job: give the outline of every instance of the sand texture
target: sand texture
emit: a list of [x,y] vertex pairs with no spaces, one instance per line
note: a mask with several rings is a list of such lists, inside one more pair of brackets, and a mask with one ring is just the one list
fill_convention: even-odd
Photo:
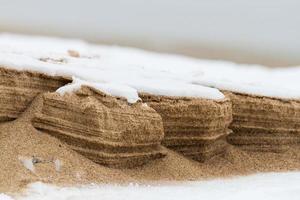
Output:
[[[0,79],[0,111],[1,115],[0,126],[0,192],[19,191],[29,183],[37,181],[61,185],[73,185],[95,183],[111,183],[126,184],[130,182],[152,184],[168,181],[189,181],[249,174],[259,172],[268,172],[294,170],[300,170],[300,145],[296,145],[298,141],[298,127],[297,119],[300,114],[298,102],[228,93],[228,98],[221,101],[216,101],[200,99],[165,97],[141,94],[143,101],[132,104],[121,98],[112,97],[92,88],[84,86],[79,91],[62,96],[52,91],[69,82],[67,78],[53,77],[31,72],[20,72],[0,68],[3,79]],[[233,111],[233,123],[228,127],[232,119]],[[167,146],[162,148],[161,143]],[[229,128],[233,129],[233,134]]]
[[33,125],[38,129],[62,140],[68,144],[72,149],[89,158],[97,163],[112,167],[126,168],[135,167],[146,163],[152,160],[161,158],[165,155],[160,145],[164,135],[162,120],[160,116],[151,108],[140,102],[130,105],[123,99],[114,98],[94,89],[87,87],[83,87],[74,94],[68,94],[61,96],[56,93],[48,93],[43,95],[43,106],[41,112],[37,114],[33,121]]
[[0,123],[0,192],[10,191],[14,191],[24,187],[29,183],[37,181],[41,181],[47,183],[67,185],[72,185],[94,183],[123,183],[134,180],[117,170],[106,168],[93,162],[73,151],[66,145],[59,140],[46,134],[41,133],[32,126],[31,121],[35,113],[40,111],[43,99],[38,97],[28,109],[16,120],[4,123]]
[[164,126],[165,136],[163,142],[164,145],[183,154],[184,155],[199,161],[204,161],[218,154],[225,152],[227,146],[226,137],[231,131],[228,127],[232,119],[232,115],[231,102],[227,99],[217,101],[195,98],[183,98],[167,97],[144,94],[140,94],[142,100],[157,111],[162,117]]
[[53,77],[49,76],[39,73],[35,73],[24,71],[20,71],[12,70],[0,67],[0,92],[1,96],[0,101],[0,122],[6,121],[10,121],[17,118],[28,106],[33,99],[40,93],[48,91],[54,91],[67,83],[71,81],[61,77]]
[[230,143],[240,147],[242,149],[254,151],[263,151],[280,152],[285,151],[292,146],[299,144],[300,140],[300,102],[291,100],[290,101],[268,98],[227,92],[227,94],[230,98],[232,102],[233,112],[233,121],[230,126],[234,133],[227,138]]

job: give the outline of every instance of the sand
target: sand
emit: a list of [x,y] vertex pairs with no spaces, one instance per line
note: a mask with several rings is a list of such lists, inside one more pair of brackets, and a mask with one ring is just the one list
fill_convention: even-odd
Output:
[[80,90],[72,94],[68,94],[61,96],[56,93],[47,93],[42,96],[42,111],[36,114],[33,120],[33,126],[42,131],[60,139],[68,144],[70,148],[89,158],[95,162],[104,165],[117,168],[130,168],[148,163],[152,160],[161,158],[165,155],[161,147],[161,142],[164,136],[163,126],[161,116],[151,108],[139,102],[129,106],[125,99],[118,99],[108,95],[89,87],[82,87]]
[[300,142],[300,101],[292,100],[284,100],[273,98],[235,93],[229,92],[225,92],[232,102],[233,106],[233,121],[230,125],[230,129],[234,132],[227,137],[229,142],[245,150],[254,151],[282,152],[294,146],[298,146]]
[[[92,183],[112,183],[125,184],[131,182],[152,184],[170,181],[185,181],[202,180],[220,177],[227,177],[239,175],[244,175],[259,172],[298,170],[300,169],[300,148],[294,148],[280,154],[276,153],[246,152],[236,147],[229,145],[225,153],[214,157],[202,163],[190,159],[174,151],[164,148],[167,156],[164,158],[155,160],[143,166],[139,166],[132,169],[113,169],[95,163],[68,148],[66,144],[47,134],[40,132],[33,128],[31,121],[34,113],[38,112],[40,108],[40,102],[41,97],[38,98],[30,108],[15,121],[3,123],[1,125],[0,138],[0,150],[1,154],[0,161],[0,192],[14,192],[22,190],[28,183],[32,182],[39,181],[61,185],[72,185]],[[20,159],[33,157],[38,161],[34,166],[35,170],[32,172],[24,166]],[[61,166],[58,172],[55,166],[55,160],[60,160]]]
[[170,97],[141,93],[140,96],[144,102],[157,111],[161,116],[163,121],[165,136],[162,142],[165,146],[193,159],[202,162],[214,156],[225,152],[227,147],[226,136],[232,132],[228,128],[232,120],[232,108],[230,98],[225,98],[221,100],[212,100],[199,98],[177,97]]
[[54,91],[60,87],[70,82],[71,80],[63,77],[55,76],[49,76],[42,73],[38,73],[27,71],[19,71],[5,68],[0,66],[0,95],[1,93],[0,104],[1,107],[0,112],[0,121],[10,121],[15,119],[29,106],[31,102],[38,94],[49,91]]
[[[187,181],[226,177],[262,172],[300,170],[300,145],[290,145],[283,151],[245,151],[238,145],[234,146],[227,143],[224,138],[214,141],[221,145],[225,142],[226,148],[222,148],[222,154],[210,155],[200,163],[180,153],[161,146],[163,115],[161,119],[155,111],[139,101],[136,105],[130,105],[118,98],[104,96],[90,89],[82,90],[77,94],[61,97],[52,91],[63,83],[55,77],[54,86],[50,88],[46,80],[34,77],[40,77],[39,74],[23,72],[19,73],[13,72],[12,79],[10,86],[5,82],[0,82],[0,89],[6,87],[7,91],[19,91],[11,95],[0,90],[2,99],[8,95],[12,100],[6,101],[0,101],[2,109],[9,106],[9,110],[1,109],[2,119],[0,125],[0,192],[18,192],[26,187],[28,183],[39,181],[61,185],[73,185],[93,183],[109,183],[126,184],[130,182],[153,184],[169,181]],[[143,130],[141,136],[133,134],[124,135],[120,141],[121,131],[117,138],[110,134],[104,141],[109,142],[113,139],[121,144],[125,144],[131,148],[121,148],[117,145],[108,147],[117,158],[123,154],[130,155],[137,150],[132,145],[151,141],[160,147],[159,152],[163,152],[164,156],[148,159],[143,165],[135,164],[128,168],[118,165],[119,169],[113,168],[100,162],[93,162],[91,158],[76,151],[69,141],[58,137],[45,131],[45,122],[42,123],[44,130],[40,124],[36,129],[36,118],[40,119],[42,114],[54,114],[57,124],[62,120],[68,119],[81,125],[87,122],[97,121],[99,113],[104,113],[118,121],[123,120],[116,113],[124,112],[115,108],[115,104],[125,108],[127,112],[139,117],[125,117],[124,120],[130,121],[130,130],[136,132]],[[45,98],[60,100],[65,104],[53,104],[62,106],[65,110],[65,118],[57,111],[53,113],[50,107],[44,108]],[[89,138],[87,133],[92,134],[92,126],[89,125],[83,128],[79,126],[71,126],[69,132],[75,135],[80,133],[85,135],[85,141]],[[112,109],[108,109],[98,104],[98,100],[104,102],[105,98]],[[229,123],[221,123],[222,133],[226,132]],[[93,150],[93,145],[87,142],[85,149]],[[77,105],[81,101],[81,106],[70,109],[69,104]],[[117,126],[107,125],[118,130],[118,126],[125,126],[119,122]],[[141,112],[150,117],[143,121]],[[23,87],[18,81],[18,76],[23,78]],[[35,91],[33,85],[46,89]],[[149,146],[146,151],[153,152],[153,146]],[[29,86],[32,78],[27,78],[32,76],[35,84]],[[231,120],[229,115],[223,115],[224,119]],[[189,137],[189,142],[193,144],[193,137]],[[110,111],[115,111],[115,115],[109,115]],[[189,153],[189,149],[184,149],[181,145],[181,149]],[[95,130],[101,130],[98,123]],[[75,111],[82,112],[77,117]],[[21,96],[26,91],[29,95]],[[2,71],[2,75],[10,72]],[[90,112],[97,114],[89,116]],[[95,148],[100,148],[99,142]],[[147,125],[150,119],[154,120]],[[295,115],[300,114],[295,110]],[[176,102],[182,102],[181,98]],[[48,77],[52,84],[52,79]],[[19,99],[24,100],[19,103]],[[199,153],[197,148],[195,153]],[[171,98],[173,102],[177,101]]]
[[[121,183],[134,180],[117,170],[106,168],[93,162],[69,149],[66,145],[55,138],[39,132],[32,126],[31,121],[34,113],[40,108],[41,102],[41,98],[37,98],[27,111],[20,116],[17,120],[0,124],[0,192],[15,191],[25,187],[28,183],[38,181],[49,183],[61,184],[65,185],[72,184],[85,184],[93,182],[98,183]],[[33,167],[29,165],[33,162]]]

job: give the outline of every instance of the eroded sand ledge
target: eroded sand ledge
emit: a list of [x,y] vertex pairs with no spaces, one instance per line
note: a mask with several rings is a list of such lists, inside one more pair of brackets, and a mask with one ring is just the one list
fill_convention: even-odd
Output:
[[292,100],[284,100],[266,97],[243,94],[229,92],[225,92],[232,102],[233,106],[233,121],[229,127],[234,131],[227,138],[229,142],[245,150],[256,151],[283,152],[300,144],[300,101]]
[[1,96],[0,101],[1,106],[0,113],[0,122],[13,120],[19,117],[22,112],[29,106],[31,102],[38,94],[49,91],[56,91],[60,87],[70,82],[70,79],[65,78],[56,76],[49,76],[42,73],[39,73],[27,71],[19,71],[10,69],[0,66],[0,92]]
[[142,100],[157,111],[162,117],[164,126],[165,136],[162,143],[167,147],[183,154],[195,160],[204,161],[211,158],[216,155],[226,152],[226,148],[228,147],[226,140],[227,135],[231,133],[231,131],[228,127],[232,120],[232,114],[231,101],[227,98],[220,100],[212,100],[196,98],[186,98],[182,97],[180,98],[160,96],[147,94],[140,94]]
[[[90,183],[120,183],[154,181],[173,181],[196,180],[207,178],[231,176],[266,171],[300,170],[300,148],[295,141],[281,152],[276,151],[260,152],[262,148],[257,148],[258,152],[246,151],[222,141],[227,150],[221,144],[222,154],[214,153],[203,154],[202,145],[194,147],[199,141],[203,142],[207,137],[215,139],[226,137],[231,119],[231,103],[228,99],[218,103],[226,105],[224,106],[208,101],[166,97],[141,96],[144,101],[148,102],[148,106],[140,102],[132,105],[128,104],[124,100],[109,96],[90,88],[85,88],[73,94],[60,96],[52,91],[69,81],[55,77],[46,76],[33,72],[20,72],[13,70],[2,69],[2,76],[7,77],[5,81],[0,82],[1,94],[0,100],[1,105],[0,142],[1,161],[0,170],[0,191],[7,191],[19,190],[31,182],[38,181],[64,185]],[[98,113],[105,113],[98,120],[109,120],[109,116],[118,121],[126,120],[114,126],[108,124],[111,130],[124,130],[119,127],[129,124],[128,135],[110,135],[104,140],[104,146],[98,141],[89,141],[90,137],[101,130],[97,120]],[[179,144],[180,149],[174,149],[185,154],[180,148],[188,146],[193,154],[197,154],[204,159],[195,158],[206,162],[198,162],[160,145],[161,140],[168,146]],[[295,130],[290,133],[297,137],[298,117],[297,102],[291,102],[287,105],[297,105],[292,107],[284,107],[293,119],[289,121],[283,121],[284,125],[293,121]],[[230,127],[235,129],[238,119],[240,97],[228,95],[239,100],[233,100],[233,122]],[[191,126],[192,135],[188,135],[187,140],[182,140],[182,132],[177,130],[186,130],[193,121],[199,120],[199,126]],[[209,131],[202,125],[207,119],[211,119],[209,128],[219,127],[220,132]],[[147,142],[142,154],[136,157],[137,149],[133,146],[139,143],[143,146]],[[214,107],[218,112],[214,115],[209,115],[210,111],[200,107],[204,105]],[[278,145],[284,144],[291,139],[286,137],[281,144],[281,137],[276,137],[277,144],[273,147],[279,149]],[[133,113],[132,117],[118,117],[122,112],[120,107],[129,113]],[[118,145],[105,146],[105,142],[111,142],[111,138],[119,141]],[[76,152],[79,144],[88,154]],[[68,134],[72,139],[56,136],[61,133]],[[165,141],[162,137],[162,126],[165,122]],[[178,137],[169,144],[168,137],[174,135]],[[120,168],[118,169],[105,167],[100,164],[105,164]],[[162,119],[155,111],[147,106],[155,108],[162,115]],[[79,143],[74,136],[83,135]],[[175,119],[179,126],[174,128],[174,124],[171,119]],[[147,155],[160,155],[146,157],[144,151],[151,152]],[[246,96],[244,100],[251,101],[253,97]],[[96,106],[100,103],[107,104],[107,107]],[[183,113],[187,117],[186,120],[180,120]],[[48,134],[49,127],[53,127],[52,134]],[[134,164],[128,169],[124,168],[129,163]],[[222,116],[219,122],[214,120],[218,116]],[[13,100],[1,101],[2,98],[9,98]],[[64,120],[71,122],[68,128]],[[199,136],[198,128],[203,130]],[[59,102],[51,105],[52,100]],[[250,108],[255,109],[259,103]],[[177,113],[182,109],[186,109],[181,113]],[[243,131],[235,134],[243,135]],[[100,165],[87,158],[97,161]],[[109,114],[115,110],[115,115]],[[288,119],[283,113],[283,119]],[[127,144],[126,149],[121,145]],[[142,135],[135,134],[141,131]],[[242,113],[248,114],[243,109]],[[33,166],[28,166],[28,161]],[[259,99],[253,99],[257,103]],[[10,90],[15,92],[9,94]],[[269,109],[268,105],[263,107]],[[252,150],[256,148],[253,144]],[[203,112],[203,116],[198,116]],[[54,120],[52,124],[50,118]],[[44,131],[39,131],[35,127]],[[258,137],[255,141],[260,141]],[[189,134],[189,130],[185,134]]]
[[129,106],[126,100],[114,98],[92,88],[83,86],[80,90],[72,94],[67,94],[61,97],[58,93],[43,94],[43,103],[41,112],[36,114],[33,120],[33,126],[42,131],[60,139],[70,146],[72,149],[97,163],[111,167],[122,168],[130,168],[139,166],[147,163],[152,160],[161,158],[165,156],[160,144],[164,136],[162,121],[160,116],[151,108],[139,102]]

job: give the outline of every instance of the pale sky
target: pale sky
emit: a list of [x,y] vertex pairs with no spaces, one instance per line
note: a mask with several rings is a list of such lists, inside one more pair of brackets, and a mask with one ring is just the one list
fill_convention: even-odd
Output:
[[221,47],[240,49],[265,55],[280,56],[291,60],[291,62],[300,64],[300,10],[300,1],[296,0],[211,0],[113,0],[106,1],[102,0],[53,0],[49,1],[33,0],[22,1],[18,0],[0,0],[0,31],[12,31],[73,37],[77,37],[94,41],[112,41],[118,44],[130,44],[145,43],[148,47],[168,49],[168,46],[188,44],[185,46],[202,44],[216,48]]

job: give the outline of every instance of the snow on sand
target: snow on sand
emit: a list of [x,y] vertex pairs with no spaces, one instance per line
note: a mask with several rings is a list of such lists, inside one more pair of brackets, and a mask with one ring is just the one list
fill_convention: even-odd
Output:
[[202,199],[209,200],[213,199],[232,200],[254,200],[252,199],[273,200],[285,199],[294,200],[299,199],[300,189],[300,172],[290,172],[288,173],[273,173],[261,174],[245,177],[238,177],[231,179],[194,182],[190,182],[171,184],[165,184],[149,186],[135,185],[124,186],[100,185],[93,185],[78,187],[67,187],[61,188],[41,183],[37,183],[31,184],[23,196],[11,197],[0,193],[0,199],[40,200],[50,200],[54,199],[59,200],[77,200],[81,199],[98,200],[135,200],[139,199],[148,200],[163,200]]
[[[82,85],[89,85],[109,94],[124,97],[132,104],[139,99],[138,92],[145,92],[158,95],[197,97],[217,100],[225,97],[220,90],[227,90],[244,93],[286,99],[300,99],[300,67],[295,67],[283,69],[270,69],[263,66],[252,66],[240,65],[230,62],[201,60],[177,55],[161,54],[130,48],[111,46],[92,45],[78,40],[68,40],[52,38],[23,36],[2,34],[0,38],[0,66],[21,70],[31,70],[52,75],[72,77],[74,82],[57,90],[61,94],[76,90]],[[153,186],[139,186],[135,185],[123,186],[98,185],[77,187],[63,188],[37,183],[31,185],[25,196],[14,197],[18,199],[104,199],[188,199],[273,199],[299,199],[300,189],[300,172],[291,173],[261,174],[253,176],[223,180],[217,180],[197,182],[181,183],[171,185],[165,184]],[[0,199],[13,199],[13,198],[0,193]]]
[[284,69],[270,69],[263,66],[253,66],[239,65],[234,63],[222,61],[213,61],[196,59],[178,55],[162,54],[131,48],[113,46],[95,45],[76,40],[69,40],[54,38],[22,36],[16,35],[0,34],[0,66],[4,66],[20,70],[32,70],[45,73],[51,75],[56,75],[73,77],[73,83],[69,86],[57,90],[62,94],[79,88],[81,84],[90,85],[112,95],[125,97],[131,103],[138,100],[138,92],[144,92],[159,95],[197,97],[211,99],[221,99],[225,96],[218,89],[263,96],[273,97],[287,99],[300,99],[300,67],[296,67]]

